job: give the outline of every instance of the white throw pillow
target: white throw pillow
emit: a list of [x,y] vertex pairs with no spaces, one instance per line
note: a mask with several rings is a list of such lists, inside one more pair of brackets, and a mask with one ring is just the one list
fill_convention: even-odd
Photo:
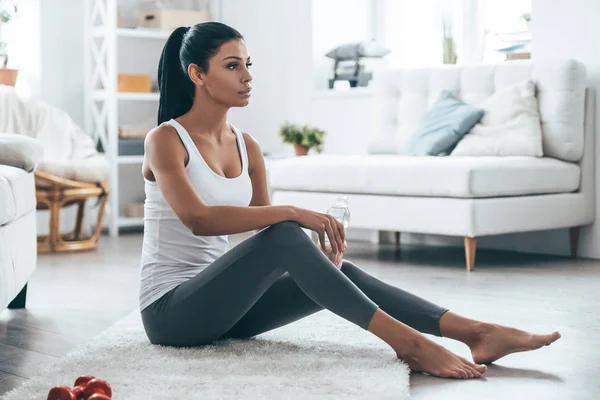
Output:
[[532,81],[528,80],[510,85],[499,90],[488,98],[476,105],[485,111],[483,118],[461,139],[451,153],[450,156],[530,156],[539,157],[543,156],[542,143],[542,133],[538,103],[535,93],[535,85]]
[[44,160],[38,165],[38,170],[46,172],[53,175],[72,180],[94,183],[106,180],[110,174],[110,165],[107,157],[103,154],[96,155],[79,160]]
[[37,140],[28,136],[9,133],[0,133],[0,164],[20,168],[28,172],[34,171],[42,160],[44,153],[44,149],[41,143]]

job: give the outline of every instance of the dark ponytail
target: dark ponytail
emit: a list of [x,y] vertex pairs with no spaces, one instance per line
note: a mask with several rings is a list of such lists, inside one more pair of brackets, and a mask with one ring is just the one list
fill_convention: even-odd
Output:
[[222,44],[232,40],[243,39],[242,35],[236,30],[224,24],[216,22],[207,22],[188,27],[179,27],[169,37],[163,49],[159,63],[158,72],[158,83],[160,94],[158,117],[158,124],[180,116],[189,111],[194,103],[195,87],[188,75],[188,66],[193,63],[197,65],[204,73],[208,72],[209,59],[217,53]]
[[183,114],[189,110],[193,103],[194,90],[193,83],[189,78],[187,74],[187,67],[183,71],[180,56],[184,36],[190,28],[184,27],[179,27],[170,35],[163,49],[159,63],[158,72],[158,82],[160,97],[158,115],[158,125],[162,123]]

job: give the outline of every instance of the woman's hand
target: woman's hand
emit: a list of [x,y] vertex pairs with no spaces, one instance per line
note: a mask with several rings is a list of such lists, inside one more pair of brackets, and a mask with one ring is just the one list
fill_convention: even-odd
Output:
[[[296,208],[296,217],[293,219],[301,226],[316,232],[318,235],[321,248],[326,255],[330,251],[336,254],[339,253],[343,253],[345,238],[345,234],[343,225],[329,214],[324,214],[301,208]],[[326,248],[325,235],[329,238],[331,249],[329,250]]]
[[347,248],[347,244],[345,240],[344,242],[344,246],[342,252],[335,253],[330,249],[332,248],[328,248],[325,254],[332,263],[339,269],[341,269],[341,267],[343,260],[343,253]]

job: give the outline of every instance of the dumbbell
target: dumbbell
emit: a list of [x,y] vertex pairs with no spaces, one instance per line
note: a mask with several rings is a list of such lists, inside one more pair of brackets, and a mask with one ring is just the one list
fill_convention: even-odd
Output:
[[112,389],[108,382],[88,375],[89,376],[81,376],[77,378],[72,389],[67,386],[56,386],[51,389],[48,394],[47,400],[111,400],[112,394]]

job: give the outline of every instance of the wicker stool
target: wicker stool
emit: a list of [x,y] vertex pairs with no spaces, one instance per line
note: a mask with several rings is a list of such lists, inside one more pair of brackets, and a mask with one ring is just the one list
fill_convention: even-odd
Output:
[[[38,236],[38,253],[47,253],[77,251],[96,249],[101,231],[106,204],[109,196],[109,189],[108,182],[96,183],[80,182],[59,177],[40,171],[35,171],[36,189],[37,210],[50,210],[49,235]],[[82,234],[82,228],[84,217],[86,199],[95,198],[101,203],[94,234],[90,237],[84,238]],[[62,236],[59,231],[59,219],[61,208],[75,204],[79,205],[74,231]]]

